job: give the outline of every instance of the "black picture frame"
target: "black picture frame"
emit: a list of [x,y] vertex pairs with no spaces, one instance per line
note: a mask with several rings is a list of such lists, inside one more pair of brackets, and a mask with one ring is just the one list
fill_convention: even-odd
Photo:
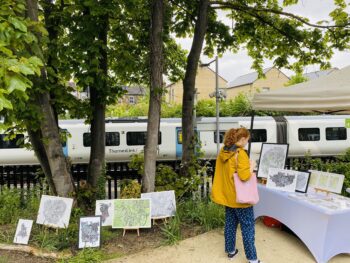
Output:
[[[79,220],[79,224],[78,241],[78,247],[79,249],[90,248],[101,248],[101,241],[102,223],[101,216],[97,215],[99,216],[88,216],[80,217]],[[81,243],[84,243],[82,242],[81,241],[81,231],[82,219],[86,219],[89,218],[96,220],[97,218],[99,222],[99,231],[98,229],[99,239],[98,246],[80,246]]]
[[271,143],[262,143],[262,144],[259,157],[259,163],[258,168],[256,173],[257,177],[268,178],[268,167],[266,172],[265,170],[267,169],[264,167],[262,167],[262,157],[263,151],[265,146],[271,145],[280,146],[286,147],[285,155],[283,165],[283,167],[275,166],[270,168],[276,168],[285,169],[287,161],[288,154],[289,148],[289,144]]
[[[308,190],[310,180],[311,176],[311,172],[307,171],[306,171],[302,170],[304,171],[299,171],[297,172],[308,174],[308,177],[305,189],[304,191],[302,190],[298,190],[297,187],[295,191],[301,193],[306,193]],[[298,181],[298,178],[297,179]]]

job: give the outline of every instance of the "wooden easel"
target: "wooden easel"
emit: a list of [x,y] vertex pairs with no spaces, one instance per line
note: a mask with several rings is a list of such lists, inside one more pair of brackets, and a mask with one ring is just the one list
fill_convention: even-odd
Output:
[[261,178],[260,181],[261,184],[266,185],[267,183],[267,178]]
[[326,193],[327,197],[328,195],[329,197],[330,191],[319,188],[314,188],[314,189],[316,193],[321,192],[322,194],[322,192]]
[[127,230],[136,230],[137,231],[137,235],[139,238],[140,235],[139,228],[123,228],[123,238],[125,235]]

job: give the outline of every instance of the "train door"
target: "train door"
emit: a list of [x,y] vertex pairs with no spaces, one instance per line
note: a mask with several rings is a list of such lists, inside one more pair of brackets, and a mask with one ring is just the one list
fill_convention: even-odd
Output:
[[181,158],[182,156],[182,131],[181,127],[177,127],[176,130],[176,158]]

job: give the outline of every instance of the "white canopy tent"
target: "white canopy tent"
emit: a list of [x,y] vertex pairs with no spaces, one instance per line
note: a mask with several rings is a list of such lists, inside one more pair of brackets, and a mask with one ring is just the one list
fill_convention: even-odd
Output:
[[334,114],[350,114],[350,65],[340,70],[333,72],[332,74],[309,81],[272,91],[255,94],[252,101],[253,109],[256,110],[282,111],[303,112],[318,112]]

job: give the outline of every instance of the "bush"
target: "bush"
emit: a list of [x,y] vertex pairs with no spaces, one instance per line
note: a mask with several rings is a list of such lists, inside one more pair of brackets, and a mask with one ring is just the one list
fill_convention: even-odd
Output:
[[125,179],[121,181],[120,191],[121,191],[120,195],[121,199],[136,198],[140,198],[141,196],[141,184],[136,180]]

